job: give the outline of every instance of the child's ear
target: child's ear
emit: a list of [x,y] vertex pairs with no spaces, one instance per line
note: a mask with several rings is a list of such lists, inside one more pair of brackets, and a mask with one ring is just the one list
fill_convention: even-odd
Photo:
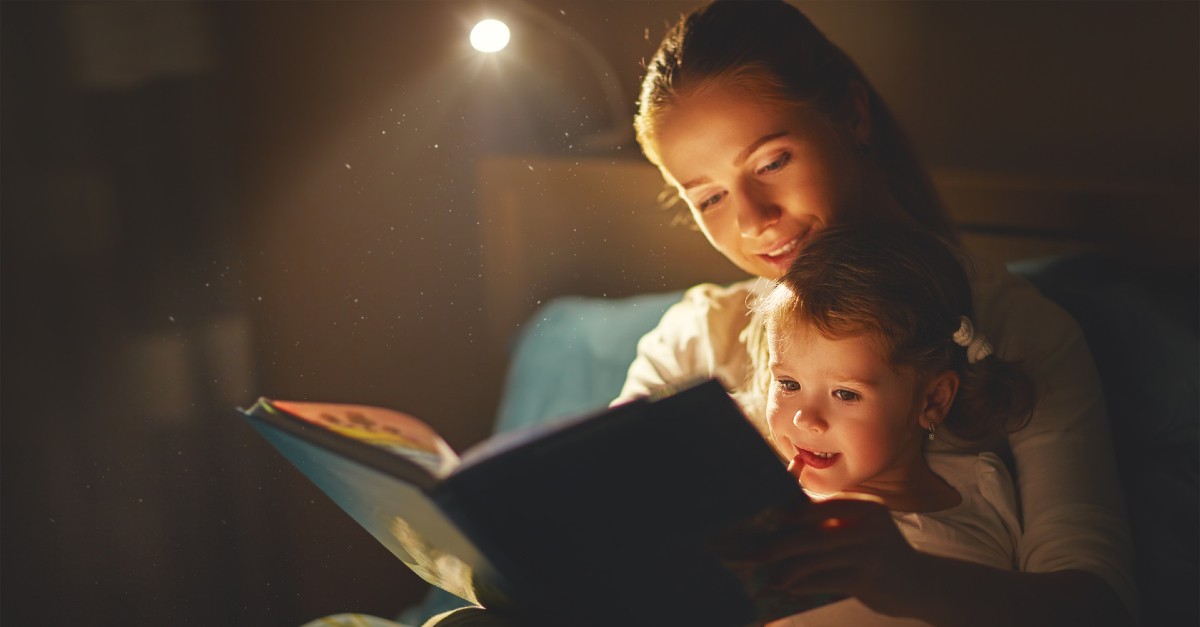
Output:
[[926,384],[921,399],[921,407],[919,415],[919,422],[922,428],[929,429],[931,424],[940,424],[945,418],[951,407],[959,385],[959,378],[956,372],[949,370],[938,374]]

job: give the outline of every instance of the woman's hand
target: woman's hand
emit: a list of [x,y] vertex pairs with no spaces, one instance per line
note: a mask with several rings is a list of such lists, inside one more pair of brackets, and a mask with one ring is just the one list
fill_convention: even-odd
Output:
[[986,626],[1087,624],[1092,625],[1128,625],[1133,622],[1113,590],[1095,575],[1075,570],[1041,573],[1004,570],[971,562],[919,552],[906,542],[884,506],[864,500],[833,499],[818,503],[802,501],[754,521],[722,539],[715,547],[753,581],[766,581],[767,591],[800,598],[816,594],[852,596],[877,613],[891,616],[917,618],[933,625],[982,627]]
[[760,539],[757,548],[747,557],[766,574],[768,588],[789,595],[826,594],[852,596],[874,611],[890,616],[913,616],[917,613],[926,564],[925,555],[912,548],[898,530],[888,510],[880,504],[865,500],[835,499],[816,503],[808,503],[779,512],[773,533]]

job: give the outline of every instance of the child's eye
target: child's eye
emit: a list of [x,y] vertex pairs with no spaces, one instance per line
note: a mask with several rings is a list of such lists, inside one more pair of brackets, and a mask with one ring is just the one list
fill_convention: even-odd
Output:
[[800,384],[796,381],[784,379],[777,380],[779,385],[782,390],[788,392],[792,392],[799,391],[801,388]]
[[832,392],[833,396],[839,400],[846,402],[853,402],[858,400],[862,397],[858,394],[849,390],[839,389]]
[[789,163],[791,157],[790,153],[785,152],[780,154],[779,156],[770,162],[760,167],[756,170],[756,174],[764,174],[776,171],[782,168]]

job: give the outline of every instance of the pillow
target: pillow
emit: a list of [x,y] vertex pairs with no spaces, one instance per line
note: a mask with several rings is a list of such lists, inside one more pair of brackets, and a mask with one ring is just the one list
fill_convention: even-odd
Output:
[[503,432],[558,418],[576,415],[603,407],[618,396],[630,365],[635,356],[637,341],[655,326],[668,307],[682,299],[682,291],[614,298],[564,296],[550,301],[532,315],[517,338],[498,413],[496,431]]

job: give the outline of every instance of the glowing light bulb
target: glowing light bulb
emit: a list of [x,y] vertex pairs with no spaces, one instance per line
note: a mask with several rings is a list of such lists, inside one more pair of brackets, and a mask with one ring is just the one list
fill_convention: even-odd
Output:
[[498,20],[492,19],[485,19],[476,24],[471,31],[469,37],[472,47],[481,52],[490,53],[496,52],[506,47],[510,39],[510,32],[506,24]]

